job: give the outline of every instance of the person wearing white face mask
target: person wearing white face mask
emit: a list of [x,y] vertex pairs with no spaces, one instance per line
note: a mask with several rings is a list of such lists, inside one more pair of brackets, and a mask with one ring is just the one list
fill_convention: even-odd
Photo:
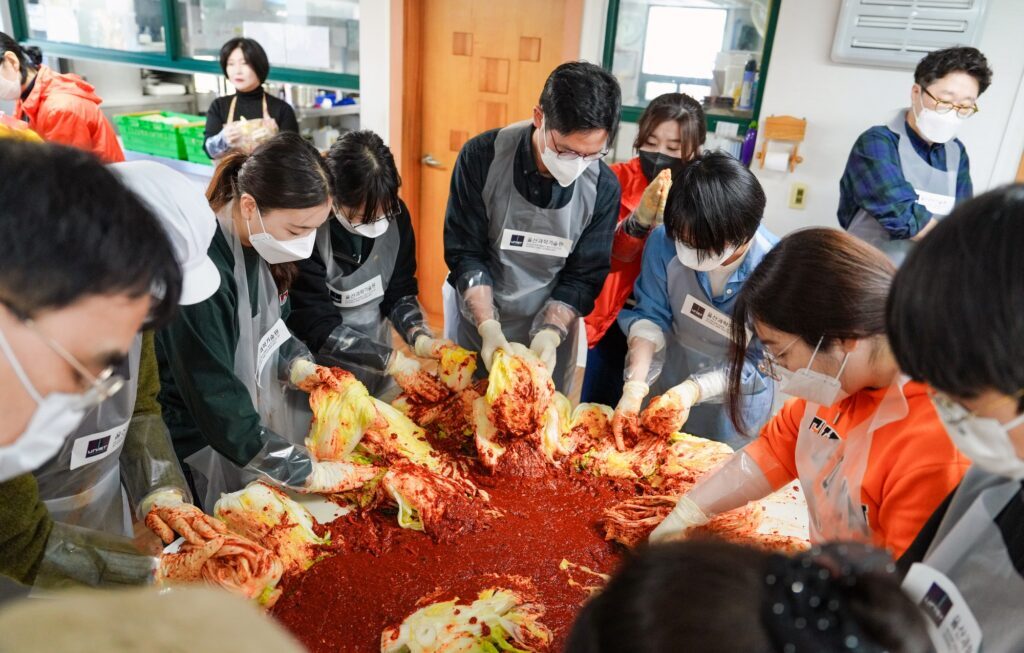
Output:
[[929,53],[917,65],[911,93],[911,107],[900,110],[886,125],[872,127],[861,135],[853,146],[840,183],[839,222],[844,229],[881,249],[899,266],[914,242],[920,241],[959,202],[971,197],[973,192],[966,149],[955,137],[966,121],[978,112],[978,97],[990,86],[992,74],[984,54],[972,47],[954,47]]
[[905,577],[904,588],[917,603],[933,585],[938,585],[950,608],[944,620],[934,618],[931,630],[937,651],[947,651],[942,642],[958,620],[969,640],[963,651],[1024,651],[1024,627],[1019,620],[1024,606],[1024,349],[1024,263],[1024,184],[994,190],[958,206],[909,256],[895,278],[888,306],[887,328],[895,358],[909,376],[929,384],[934,392],[933,401],[953,443],[974,463],[960,484],[939,506],[897,565]]
[[310,352],[283,324],[290,307],[288,289],[298,272],[295,263],[313,252],[317,228],[330,217],[332,202],[327,168],[319,152],[295,133],[282,132],[250,153],[232,152],[222,160],[206,193],[219,225],[208,253],[222,276],[215,295],[196,305],[183,307],[177,319],[157,333],[156,343],[161,375],[160,401],[177,453],[193,486],[193,493],[208,511],[222,492],[236,490],[256,477],[300,491],[329,491],[350,487],[351,465],[313,461],[302,444],[309,428],[308,397],[295,387],[314,370]]
[[[40,485],[32,475],[63,450],[67,438],[86,417],[100,412],[100,405],[135,380],[122,377],[122,364],[130,359],[141,326],[158,327],[172,317],[182,291],[182,275],[171,243],[149,209],[90,154],[64,147],[0,140],[0,238],[8,247],[0,273],[0,505],[0,574],[24,584],[45,584],[46,579],[69,578],[80,572],[97,582],[143,583],[151,580],[156,562],[122,543],[107,542],[102,534],[81,530],[71,523],[57,523],[40,501]],[[112,436],[84,449],[81,458],[97,457],[119,445]],[[110,544],[122,548],[134,562],[125,567],[99,553]],[[103,558],[111,564],[98,570],[93,563]]]
[[[748,440],[732,426],[723,404],[730,337],[731,313],[743,284],[778,239],[761,224],[766,198],[755,176],[734,158],[720,153],[707,153],[692,160],[675,178],[665,207],[664,226],[653,230],[645,247],[641,272],[634,289],[636,308],[622,310],[618,321],[627,338],[628,352],[626,358],[623,392],[612,422],[617,444],[621,449],[636,443],[642,426],[664,438],[686,424],[688,431],[738,447]],[[769,417],[773,394],[773,382],[756,368],[760,355],[759,343],[753,339],[743,381],[745,423],[753,434]],[[640,416],[641,404],[650,391],[657,397]]]
[[698,481],[650,536],[652,541],[664,540],[707,522],[712,516],[744,505],[799,479],[807,502],[811,541],[818,544],[834,540],[853,540],[886,548],[895,556],[902,554],[937,505],[960,480],[970,463],[951,444],[924,385],[902,376],[885,337],[885,304],[895,269],[880,251],[839,230],[810,229],[791,233],[769,252],[746,282],[734,307],[728,401],[732,418],[742,424],[742,380],[747,357],[748,331],[753,331],[764,345],[763,370],[780,380],[780,391],[792,397],[761,431],[759,436],[715,471]]
[[379,395],[395,387],[389,374],[406,374],[419,369],[418,361],[401,355],[393,347],[392,326],[418,357],[438,357],[445,341],[436,338],[428,325],[417,297],[419,290],[416,274],[416,241],[409,210],[398,195],[401,182],[392,153],[378,135],[368,130],[344,133],[331,147],[326,160],[333,179],[334,217],[318,229],[313,256],[299,263],[300,273],[291,290],[292,311],[287,324],[312,350],[319,364],[340,366],[354,373],[374,395]]
[[618,125],[621,94],[617,79],[597,65],[573,61],[557,67],[547,79],[532,119],[478,135],[462,147],[453,173],[444,229],[445,260],[451,273],[443,287],[446,337],[467,348],[480,352],[484,366],[489,370],[495,350],[509,347],[509,340],[530,345],[551,372],[557,389],[567,394],[581,390],[575,380],[580,338],[579,318],[590,312],[608,274],[613,233],[619,209],[620,185],[612,172],[600,159],[606,155]]

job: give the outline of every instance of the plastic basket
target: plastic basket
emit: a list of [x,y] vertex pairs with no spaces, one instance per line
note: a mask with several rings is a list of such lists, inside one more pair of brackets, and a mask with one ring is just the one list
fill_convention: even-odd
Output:
[[184,144],[187,161],[205,165],[212,165],[213,163],[205,150],[205,123],[199,123],[179,128]]
[[[188,160],[184,135],[184,129],[205,125],[205,117],[166,111],[149,111],[137,113],[114,116],[114,121],[126,149],[153,155],[182,160]],[[150,119],[155,116],[172,117],[187,120],[188,124],[174,125]]]

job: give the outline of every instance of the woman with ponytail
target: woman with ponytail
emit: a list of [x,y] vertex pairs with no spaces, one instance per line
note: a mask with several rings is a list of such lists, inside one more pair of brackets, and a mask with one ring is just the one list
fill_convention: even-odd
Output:
[[297,273],[296,262],[311,256],[317,228],[331,216],[332,194],[326,164],[315,148],[295,133],[281,133],[249,154],[232,152],[220,162],[206,194],[219,225],[208,253],[221,274],[220,288],[207,301],[183,308],[177,319],[156,336],[161,368],[160,402],[178,455],[191,479],[194,492],[208,511],[223,491],[234,491],[256,477],[301,491],[344,491],[350,465],[313,462],[302,444],[309,426],[308,398],[295,387],[312,371],[312,358],[307,348],[287,330],[283,321],[291,310],[287,292]]
[[27,119],[30,127],[45,140],[69,145],[91,152],[107,163],[124,161],[124,155],[112,125],[99,109],[102,100],[95,94],[94,87],[76,75],[58,73],[41,63],[41,52],[36,48],[24,48],[8,35],[0,32],[0,100],[15,102],[15,117]]

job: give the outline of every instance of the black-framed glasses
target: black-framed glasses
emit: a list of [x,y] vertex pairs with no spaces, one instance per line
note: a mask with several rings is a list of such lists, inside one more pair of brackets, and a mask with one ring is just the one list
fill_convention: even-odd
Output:
[[951,111],[955,110],[958,117],[963,118],[968,118],[974,115],[980,110],[977,104],[967,105],[960,105],[936,98],[932,93],[922,86],[922,91],[935,102],[934,112],[941,114],[946,114]]
[[[555,151],[557,159],[569,161],[574,161],[580,159],[586,162],[592,162],[603,158],[610,153],[610,148],[607,147],[596,153],[584,154],[569,150],[560,149],[552,135],[551,139],[552,149]],[[542,132],[546,142],[551,133],[546,129],[546,125],[542,123]]]
[[23,319],[22,322],[29,328],[53,351],[81,375],[87,382],[89,386],[83,394],[83,407],[89,407],[96,406],[114,395],[124,387],[125,379],[121,376],[114,373],[115,365],[109,365],[97,375],[93,374],[57,341],[45,333],[36,325],[32,319]]

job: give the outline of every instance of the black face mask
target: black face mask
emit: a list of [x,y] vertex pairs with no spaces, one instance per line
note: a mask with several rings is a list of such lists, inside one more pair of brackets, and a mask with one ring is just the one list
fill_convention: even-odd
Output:
[[641,169],[649,183],[664,169],[671,169],[674,178],[683,167],[682,158],[670,156],[660,152],[651,152],[640,150],[638,153]]

